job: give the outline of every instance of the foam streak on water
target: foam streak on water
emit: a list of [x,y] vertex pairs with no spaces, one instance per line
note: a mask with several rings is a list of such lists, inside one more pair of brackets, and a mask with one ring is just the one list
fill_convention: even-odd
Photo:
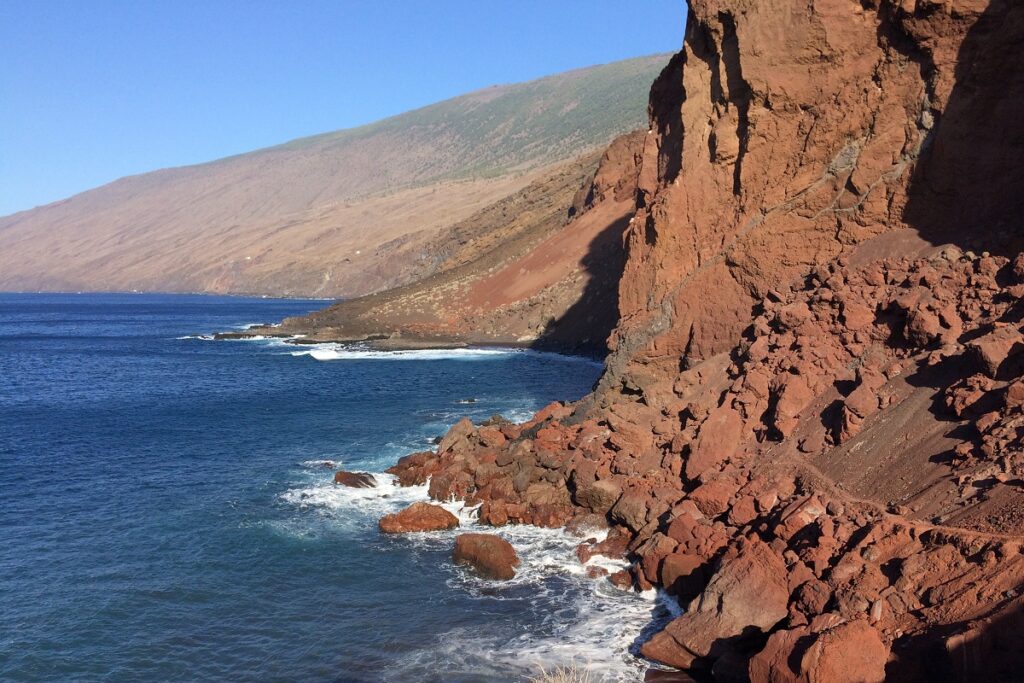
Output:
[[467,347],[440,349],[377,350],[358,344],[321,343],[307,345],[304,349],[291,352],[295,357],[308,356],[321,361],[352,360],[434,361],[439,360],[486,360],[516,355],[554,360],[564,360],[576,364],[588,362],[600,368],[601,363],[580,358],[556,353],[519,348],[501,347]]

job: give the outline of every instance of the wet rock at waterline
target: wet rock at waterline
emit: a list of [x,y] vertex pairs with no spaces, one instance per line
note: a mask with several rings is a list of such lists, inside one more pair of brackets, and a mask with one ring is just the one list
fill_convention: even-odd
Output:
[[376,480],[371,474],[364,472],[359,472],[337,471],[334,477],[334,483],[354,488],[373,488],[376,484]]
[[384,516],[379,523],[380,530],[385,533],[401,533],[448,530],[459,526],[458,518],[450,512],[439,506],[421,502],[417,502],[398,512]]
[[469,566],[482,577],[495,580],[508,580],[515,577],[515,569],[520,563],[518,556],[510,543],[499,536],[482,533],[464,533],[456,538],[453,554],[453,561],[457,564]]

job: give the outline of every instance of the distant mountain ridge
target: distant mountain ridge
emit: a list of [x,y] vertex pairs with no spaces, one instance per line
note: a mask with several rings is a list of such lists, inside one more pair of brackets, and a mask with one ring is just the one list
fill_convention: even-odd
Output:
[[648,86],[667,61],[666,54],[575,70],[533,81],[484,89],[361,127],[313,136],[199,165],[166,169],[122,179],[58,202],[0,219],[0,290],[97,290],[196,291],[290,295],[352,296],[399,285],[421,275],[431,256],[420,249],[431,236],[526,186],[557,165],[604,146],[617,134],[645,125]]

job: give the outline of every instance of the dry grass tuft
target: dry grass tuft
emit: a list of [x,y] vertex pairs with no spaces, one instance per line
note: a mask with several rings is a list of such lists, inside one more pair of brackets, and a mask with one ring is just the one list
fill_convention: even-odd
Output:
[[529,683],[592,683],[592,679],[590,673],[584,668],[580,668],[574,663],[567,666],[560,666],[549,672],[541,666],[540,674],[529,679]]

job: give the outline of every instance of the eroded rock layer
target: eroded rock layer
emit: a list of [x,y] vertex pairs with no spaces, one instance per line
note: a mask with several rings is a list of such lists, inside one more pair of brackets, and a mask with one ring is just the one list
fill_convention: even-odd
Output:
[[403,484],[430,482],[430,496],[478,503],[482,522],[611,526],[607,539],[578,548],[581,560],[598,553],[626,557],[631,567],[608,578],[624,588],[660,587],[676,597],[685,611],[641,647],[649,659],[730,681],[1015,680],[1024,665],[1024,553],[1024,309],[1024,257],[1020,257],[1024,177],[1018,168],[1024,136],[1014,108],[1024,97],[1024,5],[1000,0],[815,0],[692,0],[684,47],[651,89],[651,121],[638,174],[637,212],[626,231],[628,255],[619,288],[619,317],[605,374],[594,393],[574,405],[552,404],[523,425],[458,423],[433,452],[408,455],[392,470]]

